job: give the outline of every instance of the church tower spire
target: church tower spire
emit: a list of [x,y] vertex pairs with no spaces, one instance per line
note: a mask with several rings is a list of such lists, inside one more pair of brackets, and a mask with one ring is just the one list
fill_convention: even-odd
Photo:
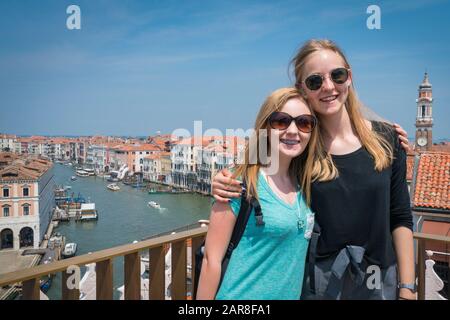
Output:
[[431,150],[432,146],[432,128],[433,124],[432,111],[432,105],[433,101],[432,94],[432,86],[429,81],[429,77],[427,72],[425,72],[423,81],[419,86],[419,95],[417,100],[416,98],[417,110],[416,120],[415,127],[416,125],[415,147],[417,151],[427,151]]

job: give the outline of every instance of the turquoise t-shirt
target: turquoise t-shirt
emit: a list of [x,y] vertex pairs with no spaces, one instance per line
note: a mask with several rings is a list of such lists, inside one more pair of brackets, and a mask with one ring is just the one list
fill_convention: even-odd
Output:
[[[224,300],[258,300],[296,300],[300,298],[303,281],[306,255],[311,231],[313,226],[314,216],[312,212],[307,206],[301,191],[297,192],[297,202],[291,205],[282,200],[271,188],[260,170],[257,183],[257,191],[265,225],[257,227],[253,209],[243,235],[238,245],[234,250],[220,288],[215,299]],[[238,216],[241,199],[232,199],[230,205],[234,214]]]

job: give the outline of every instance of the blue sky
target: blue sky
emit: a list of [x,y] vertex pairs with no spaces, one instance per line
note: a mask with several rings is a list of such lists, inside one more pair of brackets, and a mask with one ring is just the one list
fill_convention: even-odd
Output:
[[[374,1],[187,1],[132,1],[98,0],[81,1],[45,0],[38,1],[2,0],[0,6],[0,132],[28,135],[34,134],[49,135],[150,135],[158,131],[169,133],[178,128],[185,128],[193,132],[193,120],[203,120],[203,129],[251,128],[263,99],[276,88],[293,85],[288,73],[288,63],[301,43],[311,38],[328,38],[337,42],[347,54],[353,70],[355,86],[362,101],[386,119],[400,123],[408,132],[410,137],[414,136],[417,90],[426,69],[429,73],[435,100],[433,110],[434,123],[433,138],[449,138],[450,106],[450,0]],[[71,3],[81,7],[81,30],[66,29],[67,8]],[[381,30],[368,30],[366,8],[373,3],[381,7]]]

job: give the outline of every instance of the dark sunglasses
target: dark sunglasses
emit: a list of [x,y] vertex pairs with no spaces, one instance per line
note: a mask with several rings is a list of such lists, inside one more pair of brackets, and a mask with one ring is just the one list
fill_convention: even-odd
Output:
[[[320,74],[313,74],[309,76],[302,82],[304,82],[307,88],[314,91],[319,89],[322,87],[325,77],[324,75]],[[330,73],[330,78],[333,82],[337,84],[341,84],[345,83],[348,79],[349,75],[349,70],[346,68],[335,68],[337,69],[333,69]]]
[[308,133],[312,132],[315,127],[317,123],[317,120],[315,116],[306,114],[295,117],[295,118],[288,114],[283,112],[274,112],[268,117],[268,122],[271,128],[281,130],[286,130],[291,124],[294,120],[297,127],[301,132]]

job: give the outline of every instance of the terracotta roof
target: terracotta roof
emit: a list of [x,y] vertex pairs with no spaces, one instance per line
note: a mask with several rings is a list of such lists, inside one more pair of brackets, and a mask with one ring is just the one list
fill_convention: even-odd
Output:
[[450,153],[436,152],[427,152],[421,154],[417,171],[417,175],[414,194],[414,207],[418,207],[439,209],[450,210],[450,191]]
[[0,169],[9,165],[13,162],[20,158],[20,156],[14,153],[6,152],[0,152]]
[[0,181],[10,182],[20,180],[35,180],[42,176],[46,171],[52,167],[52,162],[41,159],[26,159],[28,160],[21,159],[23,160],[15,160],[12,164],[8,165],[0,170]]
[[45,141],[49,144],[67,144],[71,142],[73,142],[69,139],[65,138],[52,138]]
[[433,144],[432,149],[432,151],[439,152],[445,152],[450,153],[450,142],[440,142],[442,143]]
[[144,151],[159,151],[162,149],[152,144],[142,144],[140,145],[124,145],[117,147],[114,148],[121,151],[135,152]]
[[164,157],[168,158],[166,157],[170,158],[171,153],[169,152],[160,152],[160,153],[149,155],[144,158],[145,159],[159,159]]
[[0,139],[16,139],[16,136],[15,135],[1,134],[0,135]]

